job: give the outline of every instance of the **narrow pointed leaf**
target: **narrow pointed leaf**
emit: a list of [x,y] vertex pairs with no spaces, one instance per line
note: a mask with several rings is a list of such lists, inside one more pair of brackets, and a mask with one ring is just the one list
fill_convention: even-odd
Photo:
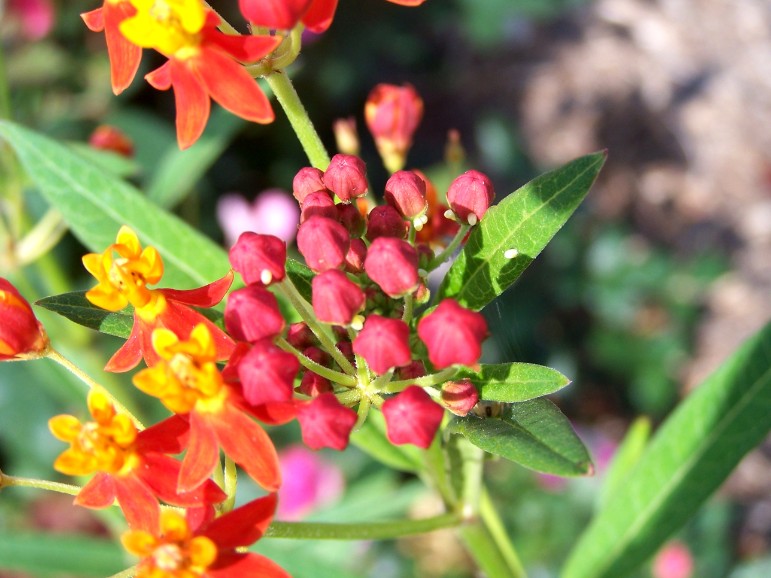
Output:
[[76,323],[100,332],[126,339],[130,335],[133,324],[133,308],[128,308],[118,312],[112,312],[96,307],[86,299],[84,290],[52,296],[36,301],[37,305],[54,312]]
[[562,574],[563,578],[622,578],[639,566],[688,520],[728,476],[744,455],[764,439],[771,425],[771,323],[742,345],[722,366],[691,394],[665,422],[656,434],[636,466],[626,477],[621,487],[614,491],[603,508],[584,533],[569,558]]
[[100,252],[113,243],[120,226],[124,224],[133,228],[144,244],[155,246],[164,258],[165,270],[162,286],[185,288],[206,284],[223,275],[230,267],[226,253],[213,242],[176,217],[159,208],[129,184],[107,173],[68,148],[46,137],[8,121],[0,121],[0,136],[8,142],[15,151],[27,173],[50,204],[59,210],[77,238],[92,251]]
[[478,226],[474,228],[465,246],[451,267],[439,289],[439,299],[451,297],[467,308],[480,310],[514,283],[521,273],[538,255],[575,210],[588,192],[605,161],[606,152],[598,152],[580,158],[560,168],[540,176],[506,197],[498,204],[490,208]]
[[450,425],[450,431],[465,436],[471,443],[492,454],[500,456],[540,472],[563,476],[579,476],[593,474],[593,468],[589,454],[568,420],[553,403],[546,399],[536,399],[505,406],[500,416],[483,418],[471,414],[464,418],[455,419]]
[[603,507],[613,493],[624,485],[629,473],[639,461],[649,440],[651,431],[651,420],[646,417],[640,417],[634,421],[628,430],[623,440],[616,450],[612,460],[605,473],[600,495],[600,502],[599,507]]
[[468,378],[476,385],[482,400],[502,402],[521,402],[540,397],[550,394],[568,385],[571,381],[558,371],[548,367],[526,363],[505,363],[507,364],[481,365],[479,372],[463,368],[455,379]]

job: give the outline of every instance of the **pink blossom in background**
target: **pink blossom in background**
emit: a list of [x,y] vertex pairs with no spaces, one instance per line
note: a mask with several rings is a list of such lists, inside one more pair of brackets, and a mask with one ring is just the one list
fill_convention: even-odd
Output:
[[686,545],[677,541],[670,541],[661,548],[654,560],[652,570],[652,574],[654,578],[689,578],[693,575],[694,565],[693,558],[690,551]]
[[317,508],[334,502],[342,495],[344,488],[344,478],[339,468],[323,459],[318,453],[312,451],[301,445],[294,445],[279,452],[279,460],[283,478],[283,484],[278,493],[279,498],[276,519],[292,521],[301,519]]
[[233,193],[222,196],[219,200],[217,206],[217,218],[225,237],[226,244],[231,247],[237,240],[241,233],[248,231],[257,233],[273,235],[283,240],[288,244],[294,240],[299,222],[300,212],[296,202],[292,196],[279,189],[268,189],[258,194],[251,203],[241,195]]
[[23,36],[29,40],[37,40],[47,35],[53,26],[54,20],[54,8],[50,0],[9,0],[7,8],[9,14],[16,17],[20,22]]

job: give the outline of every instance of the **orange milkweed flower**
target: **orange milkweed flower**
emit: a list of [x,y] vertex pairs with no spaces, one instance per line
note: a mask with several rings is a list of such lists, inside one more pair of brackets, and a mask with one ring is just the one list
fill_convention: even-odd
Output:
[[81,13],[81,17],[90,30],[96,32],[104,31],[111,68],[111,81],[113,93],[117,95],[124,91],[132,82],[140,65],[142,49],[124,37],[119,30],[121,22],[135,15],[136,11],[129,0],[105,0],[102,7],[89,12]]
[[131,333],[125,344],[116,352],[105,367],[106,371],[121,372],[131,370],[143,358],[148,365],[152,365],[160,359],[152,347],[151,336],[154,329],[164,327],[186,339],[194,326],[202,322],[208,327],[214,338],[217,360],[227,359],[234,348],[232,339],[205,317],[189,306],[210,308],[222,299],[232,283],[233,272],[206,286],[191,290],[149,289],[148,285],[159,283],[163,274],[163,262],[156,249],[152,247],[142,248],[136,235],[129,227],[123,226],[118,233],[115,243],[111,245],[101,254],[94,253],[85,255],[82,260],[85,267],[97,280],[98,284],[86,293],[86,297],[92,304],[110,311],[118,311],[130,304],[134,307],[134,322]]
[[89,411],[94,421],[83,423],[72,415],[60,415],[49,419],[49,428],[55,437],[70,444],[70,448],[64,451],[54,463],[55,470],[68,475],[95,475],[82,489],[75,499],[75,504],[90,508],[100,509],[111,505],[117,500],[130,526],[134,528],[152,528],[157,526],[160,511],[158,499],[182,507],[202,506],[222,501],[227,496],[211,481],[190,492],[177,492],[176,481],[181,464],[163,453],[179,453],[183,449],[180,440],[185,424],[177,418],[172,418],[140,432],[127,415],[118,413],[105,394],[92,389],[87,400]]
[[141,558],[136,568],[135,578],[290,578],[289,574],[269,559],[252,552],[238,552],[236,548],[246,547],[260,539],[268,528],[276,508],[276,495],[271,495],[254,500],[213,520],[195,510],[188,510],[186,518],[174,511],[167,511],[162,514],[160,524],[150,531],[132,530],[122,535],[122,543],[129,552]]
[[266,432],[244,412],[244,400],[233,387],[225,382],[216,364],[216,350],[213,338],[207,326],[199,323],[192,331],[188,340],[181,340],[173,332],[166,329],[156,329],[152,336],[153,347],[160,359],[156,364],[136,374],[133,379],[135,386],[145,393],[158,398],[170,410],[186,418],[190,428],[187,449],[179,476],[178,486],[181,491],[193,490],[209,478],[218,463],[220,447],[260,485],[271,492],[280,487],[281,477],[276,450]]
[[281,41],[281,37],[226,35],[217,29],[221,19],[200,0],[130,0],[137,14],[120,22],[120,30],[124,37],[137,46],[154,49],[170,59],[166,63],[145,77],[152,86],[160,90],[174,89],[177,112],[176,122],[178,142],[181,149],[189,148],[200,136],[206,125],[210,111],[210,97],[234,114],[248,120],[265,124],[273,121],[274,114],[268,100],[254,79],[246,71],[240,63],[258,61],[274,50]]

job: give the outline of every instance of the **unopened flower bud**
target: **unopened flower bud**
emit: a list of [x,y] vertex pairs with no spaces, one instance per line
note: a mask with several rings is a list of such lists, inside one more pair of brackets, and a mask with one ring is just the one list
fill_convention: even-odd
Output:
[[366,221],[356,204],[352,203],[351,204],[341,203],[335,205],[337,212],[337,218],[342,225],[347,229],[352,238],[361,238],[366,229]]
[[483,316],[479,313],[464,308],[452,299],[444,299],[437,308],[420,320],[417,327],[418,336],[427,346],[429,359],[436,368],[440,369],[457,364],[469,366],[476,364],[481,354],[481,345],[488,333],[487,324]]
[[404,167],[407,153],[412,145],[413,135],[422,118],[423,112],[423,101],[413,87],[409,85],[399,86],[388,84],[378,84],[370,93],[365,106],[365,119],[368,127],[373,136],[378,150],[386,168],[392,173],[400,170]]
[[285,321],[280,311],[276,297],[268,290],[257,284],[252,284],[229,294],[224,314],[225,326],[229,334],[237,341],[255,342],[266,338],[273,339],[283,332]]
[[134,146],[132,140],[116,127],[109,125],[99,125],[93,132],[89,138],[89,146],[95,149],[109,151],[125,157],[131,158],[134,154]]
[[386,434],[390,442],[398,445],[405,444],[412,444],[422,448],[427,449],[431,444],[444,416],[444,409],[432,400],[428,393],[421,387],[411,385],[403,391],[383,402],[382,410],[386,423]]
[[297,173],[293,179],[293,196],[297,199],[298,203],[302,204],[306,197],[311,193],[325,190],[326,188],[323,182],[323,172],[317,168],[311,167],[304,167]]
[[338,220],[338,211],[337,206],[329,192],[325,190],[309,193],[301,204],[301,212],[300,223],[304,223],[309,218],[313,216],[319,216],[329,218],[334,220]]
[[323,181],[326,188],[335,193],[343,202],[347,202],[354,198],[365,194],[367,190],[366,165],[360,158],[352,155],[338,154],[332,158],[329,166],[323,176]]
[[405,366],[398,368],[395,373],[395,379],[400,380],[411,380],[416,378],[426,376],[426,371],[425,366],[422,361],[416,360]]
[[408,231],[408,225],[402,218],[398,211],[390,205],[381,205],[374,208],[369,214],[367,218],[367,229],[366,236],[370,241],[374,241],[377,237],[393,237],[401,239],[405,238]]
[[388,237],[379,237],[373,241],[368,250],[364,266],[367,274],[389,297],[399,297],[413,291],[419,283],[418,266],[418,255],[416,249],[404,240]]
[[360,147],[356,124],[354,116],[334,121],[333,126],[333,130],[338,151],[344,154],[351,155],[358,155],[360,151]]
[[350,245],[350,239],[347,231],[339,222],[323,217],[316,216],[310,218],[300,226],[297,237],[297,245],[300,252],[304,257],[308,266],[316,272],[321,272],[339,267],[343,264]]
[[312,306],[319,321],[342,326],[349,325],[356,314],[363,309],[365,302],[365,294],[359,286],[350,280],[344,272],[337,270],[328,270],[314,277],[312,281]]
[[33,358],[44,354],[49,345],[49,341],[41,323],[36,318],[29,303],[23,298],[15,287],[4,278],[0,278],[0,361],[14,359]]
[[290,325],[286,338],[288,343],[298,350],[303,350],[315,344],[316,342],[316,338],[312,331],[305,322],[298,322]]
[[303,441],[310,448],[316,450],[327,447],[341,451],[347,447],[349,440],[350,434],[357,420],[357,415],[355,411],[340,404],[333,393],[322,393],[309,402],[298,407],[297,412],[297,418],[300,424]]
[[387,203],[395,208],[404,219],[413,220],[424,215],[428,207],[426,193],[426,183],[422,178],[412,171],[398,171],[389,178],[385,186],[385,199]]
[[306,370],[301,380],[299,388],[299,392],[310,397],[316,397],[320,394],[333,391],[329,380],[309,370]]
[[356,274],[360,273],[364,271],[364,262],[366,257],[367,249],[366,245],[360,238],[355,238],[351,240],[349,249],[345,259],[345,271]]
[[409,343],[409,327],[400,319],[394,319],[372,314],[366,318],[363,328],[353,341],[353,351],[364,358],[372,371],[380,376],[391,368],[406,365],[411,362],[411,353]]
[[469,170],[456,178],[451,184],[447,193],[447,200],[452,210],[461,222],[473,225],[480,221],[493,201],[495,195],[492,183],[486,175],[476,170]]
[[463,380],[446,382],[442,387],[441,392],[441,399],[444,406],[456,415],[463,417],[467,415],[479,400],[478,390],[469,379],[461,379]]
[[285,277],[286,245],[284,241],[272,235],[266,235],[249,232],[245,232],[240,235],[236,243],[231,248],[229,252],[230,262],[233,267],[242,277],[247,284],[258,283],[266,286],[280,281]]
[[294,379],[300,369],[300,364],[295,356],[282,350],[267,339],[256,343],[239,361],[237,367],[237,374],[243,386],[244,397],[250,404],[255,405],[277,402],[285,402],[292,399]]

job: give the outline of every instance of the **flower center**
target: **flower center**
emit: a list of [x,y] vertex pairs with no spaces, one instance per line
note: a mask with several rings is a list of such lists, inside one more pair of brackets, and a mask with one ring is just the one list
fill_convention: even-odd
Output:
[[184,59],[196,54],[201,40],[200,33],[206,21],[206,11],[200,0],[131,0],[132,5],[137,9],[137,14],[121,23],[120,30],[129,41],[144,48],[153,48],[166,55]]

